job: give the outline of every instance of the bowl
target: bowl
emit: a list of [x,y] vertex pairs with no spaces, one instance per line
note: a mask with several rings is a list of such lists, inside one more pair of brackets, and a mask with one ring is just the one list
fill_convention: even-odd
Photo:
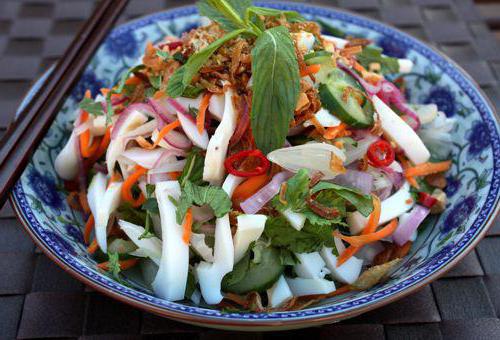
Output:
[[[121,72],[129,68],[141,55],[147,41],[157,42],[165,35],[178,35],[197,26],[199,21],[195,7],[182,7],[144,17],[115,28],[100,48],[75,87],[13,190],[11,200],[22,223],[37,245],[54,261],[72,275],[94,289],[138,308],[180,321],[208,327],[247,330],[270,330],[299,328],[329,323],[354,316],[389,303],[417,290],[447,271],[470,251],[486,232],[498,209],[500,181],[500,146],[499,129],[493,107],[472,79],[451,60],[407,34],[370,19],[336,9],[289,3],[267,3],[262,5],[297,11],[311,19],[319,18],[334,24],[350,34],[370,38],[383,47],[386,54],[401,58],[410,58],[415,64],[414,70],[406,76],[410,101],[417,103],[435,103],[447,116],[456,118],[458,123],[453,133],[453,166],[447,177],[449,202],[444,214],[432,218],[419,229],[418,237],[410,253],[391,275],[389,280],[366,291],[354,292],[324,301],[305,310],[270,313],[229,313],[185,303],[169,302],[156,297],[137,275],[129,274],[122,285],[97,270],[95,261],[87,254],[82,235],[83,222],[80,216],[67,205],[61,181],[56,176],[53,165],[55,158],[69,136],[75,115],[75,108],[87,88],[95,94],[103,87],[108,87],[117,81]],[[35,95],[43,80],[43,76],[31,90],[24,103]]]

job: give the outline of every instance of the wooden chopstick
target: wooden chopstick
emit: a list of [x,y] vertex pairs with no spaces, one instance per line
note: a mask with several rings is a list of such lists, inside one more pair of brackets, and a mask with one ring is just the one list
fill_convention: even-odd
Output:
[[97,5],[91,16],[81,29],[56,66],[54,70],[44,83],[40,90],[21,113],[18,118],[9,128],[5,134],[0,147],[0,208],[4,204],[13,186],[22,173],[34,151],[41,141],[52,123],[69,91],[74,85],[99,46],[121,14],[129,0],[102,0]]

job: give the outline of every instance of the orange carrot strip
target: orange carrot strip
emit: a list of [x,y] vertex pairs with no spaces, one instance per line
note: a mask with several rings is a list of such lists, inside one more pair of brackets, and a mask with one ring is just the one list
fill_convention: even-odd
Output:
[[443,172],[449,170],[452,164],[451,160],[446,161],[433,163],[430,162],[424,163],[405,169],[405,176],[413,177],[418,176],[425,176],[436,173]]
[[337,230],[333,233],[338,237],[356,247],[361,247],[367,244],[375,242],[380,240],[393,234],[396,229],[398,225],[398,219],[394,219],[383,228],[373,233],[359,235],[357,236],[347,236],[343,235]]
[[94,254],[97,250],[99,248],[97,242],[97,241],[94,237],[94,239],[87,249],[88,253],[90,254]]
[[209,105],[209,102],[212,94],[208,91],[203,97],[200,103],[196,122],[197,124],[198,131],[201,135],[204,129],[205,121],[206,111]]
[[254,194],[259,190],[269,181],[269,177],[267,174],[263,174],[263,175],[251,177],[246,180],[236,187],[232,196],[233,201],[242,201],[248,198]]
[[91,159],[91,163],[94,163],[105,154],[109,145],[110,141],[111,132],[111,128],[109,125],[106,130],[104,135],[100,141],[99,147],[97,149],[93,155]]
[[185,219],[183,225],[183,239],[184,243],[189,244],[192,232],[193,217],[191,208],[189,208],[186,213]]
[[175,172],[170,172],[168,173],[171,178],[175,180],[176,180],[181,176],[182,172],[178,171],[173,171]]
[[313,125],[318,133],[322,135],[326,134],[325,133],[325,129],[324,128],[315,116],[313,115],[309,120]]
[[94,218],[92,214],[91,213],[85,225],[84,232],[84,240],[85,244],[89,244],[90,238],[91,233],[94,227]]
[[138,77],[134,76],[129,78],[125,81],[125,85],[137,85],[141,83],[143,81]]
[[[398,160],[400,161],[402,166],[404,170],[411,168],[410,162],[403,156],[397,156]],[[420,187],[418,183],[414,177],[412,176],[405,175],[405,177],[409,184],[413,187],[417,189],[421,188]]]
[[[134,258],[130,259],[118,261],[119,265],[121,270],[126,270],[134,266],[138,263],[138,259]],[[109,261],[107,261],[98,264],[97,267],[103,270],[109,270]]]
[[143,137],[136,139],[141,147],[145,148],[146,149],[153,149],[163,140],[164,136],[168,134],[171,131],[180,126],[180,122],[179,120],[175,120],[175,121],[169,124],[164,126],[160,131],[157,137],[157,138],[153,144],[148,143]]
[[158,100],[163,98],[167,96],[166,95],[165,91],[159,91],[155,92],[155,93],[153,97],[153,99]]
[[308,75],[315,74],[319,72],[321,68],[321,65],[319,64],[312,64],[314,65],[309,65],[300,70],[300,76],[303,77]]
[[143,204],[145,200],[145,198],[142,192],[140,193],[138,198],[134,198],[132,192],[132,188],[134,184],[138,181],[140,177],[147,173],[147,169],[137,165],[135,166],[136,171],[129,176],[124,182],[121,189],[121,193],[122,199],[130,203],[134,207],[136,208]]
[[79,201],[82,208],[85,213],[90,213],[90,208],[88,204],[88,201],[87,196],[85,191],[80,191],[79,194]]
[[112,183],[118,182],[122,180],[122,177],[120,173],[116,172],[114,172],[110,178],[110,179],[108,183],[108,189],[109,187]]
[[[373,210],[369,217],[366,225],[361,234],[364,235],[372,233],[376,231],[380,219],[381,211],[381,204],[380,200],[376,195],[372,195],[373,201]],[[357,253],[362,247],[356,247],[351,245],[338,257],[337,262],[337,267],[341,266],[344,263]]]

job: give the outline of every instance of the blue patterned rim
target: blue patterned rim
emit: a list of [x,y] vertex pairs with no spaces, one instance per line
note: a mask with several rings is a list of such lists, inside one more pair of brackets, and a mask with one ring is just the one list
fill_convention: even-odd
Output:
[[[321,306],[299,311],[270,313],[227,313],[169,302],[124,286],[102,275],[96,273],[80,263],[58,244],[52,241],[46,234],[26,200],[21,183],[17,183],[11,197],[16,211],[30,234],[46,253],[66,270],[96,289],[139,307],[164,315],[176,318],[184,321],[215,326],[255,325],[264,326],[289,326],[317,322],[323,323],[359,314],[369,309],[388,303],[409,293],[429,282],[448,269],[469,251],[485,233],[498,207],[500,180],[499,168],[500,162],[500,146],[499,129],[492,106],[470,78],[455,63],[416,39],[376,21],[345,12],[322,7],[299,4],[277,3],[266,3],[261,5],[283,9],[293,10],[306,14],[317,15],[354,24],[375,31],[391,38],[398,44],[410,47],[428,59],[456,82],[461,89],[471,100],[481,116],[488,129],[494,159],[492,181],[484,204],[478,216],[469,229],[453,247],[446,247],[433,256],[432,260],[408,278],[387,288],[381,288],[364,297],[354,298],[332,306]],[[110,35],[111,39],[121,34],[130,32],[159,20],[169,20],[176,17],[196,14],[195,6],[178,8],[139,19],[116,28]],[[42,80],[40,79],[22,104],[24,104],[35,95]]]

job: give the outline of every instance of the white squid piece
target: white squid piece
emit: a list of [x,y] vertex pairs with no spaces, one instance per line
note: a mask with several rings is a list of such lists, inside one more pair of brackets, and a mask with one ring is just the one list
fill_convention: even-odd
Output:
[[247,251],[250,244],[258,239],[262,234],[264,230],[267,218],[267,215],[251,214],[246,214],[237,216],[237,229],[234,238],[234,262],[236,263],[242,259]]
[[171,197],[176,200],[179,200],[181,193],[180,184],[176,181],[164,181],[156,184],[155,194],[157,198],[161,221],[163,242],[161,259],[158,272],[152,284],[155,293],[162,298],[171,301],[183,300],[187,282],[189,263],[189,247],[183,240],[183,227],[176,222],[176,207],[169,198]]
[[77,137],[74,131],[71,134],[69,139],[64,147],[57,156],[54,165],[56,172],[58,176],[65,180],[69,181],[75,179],[79,171],[79,162],[78,155],[80,151],[78,149],[78,135]]
[[148,257],[152,260],[158,265],[160,264],[162,252],[162,241],[156,237],[153,237],[140,239],[140,236],[144,233],[145,229],[141,226],[136,225],[132,223],[123,220],[119,220],[118,223],[120,227],[134,244],[138,247],[139,253],[142,253]]

